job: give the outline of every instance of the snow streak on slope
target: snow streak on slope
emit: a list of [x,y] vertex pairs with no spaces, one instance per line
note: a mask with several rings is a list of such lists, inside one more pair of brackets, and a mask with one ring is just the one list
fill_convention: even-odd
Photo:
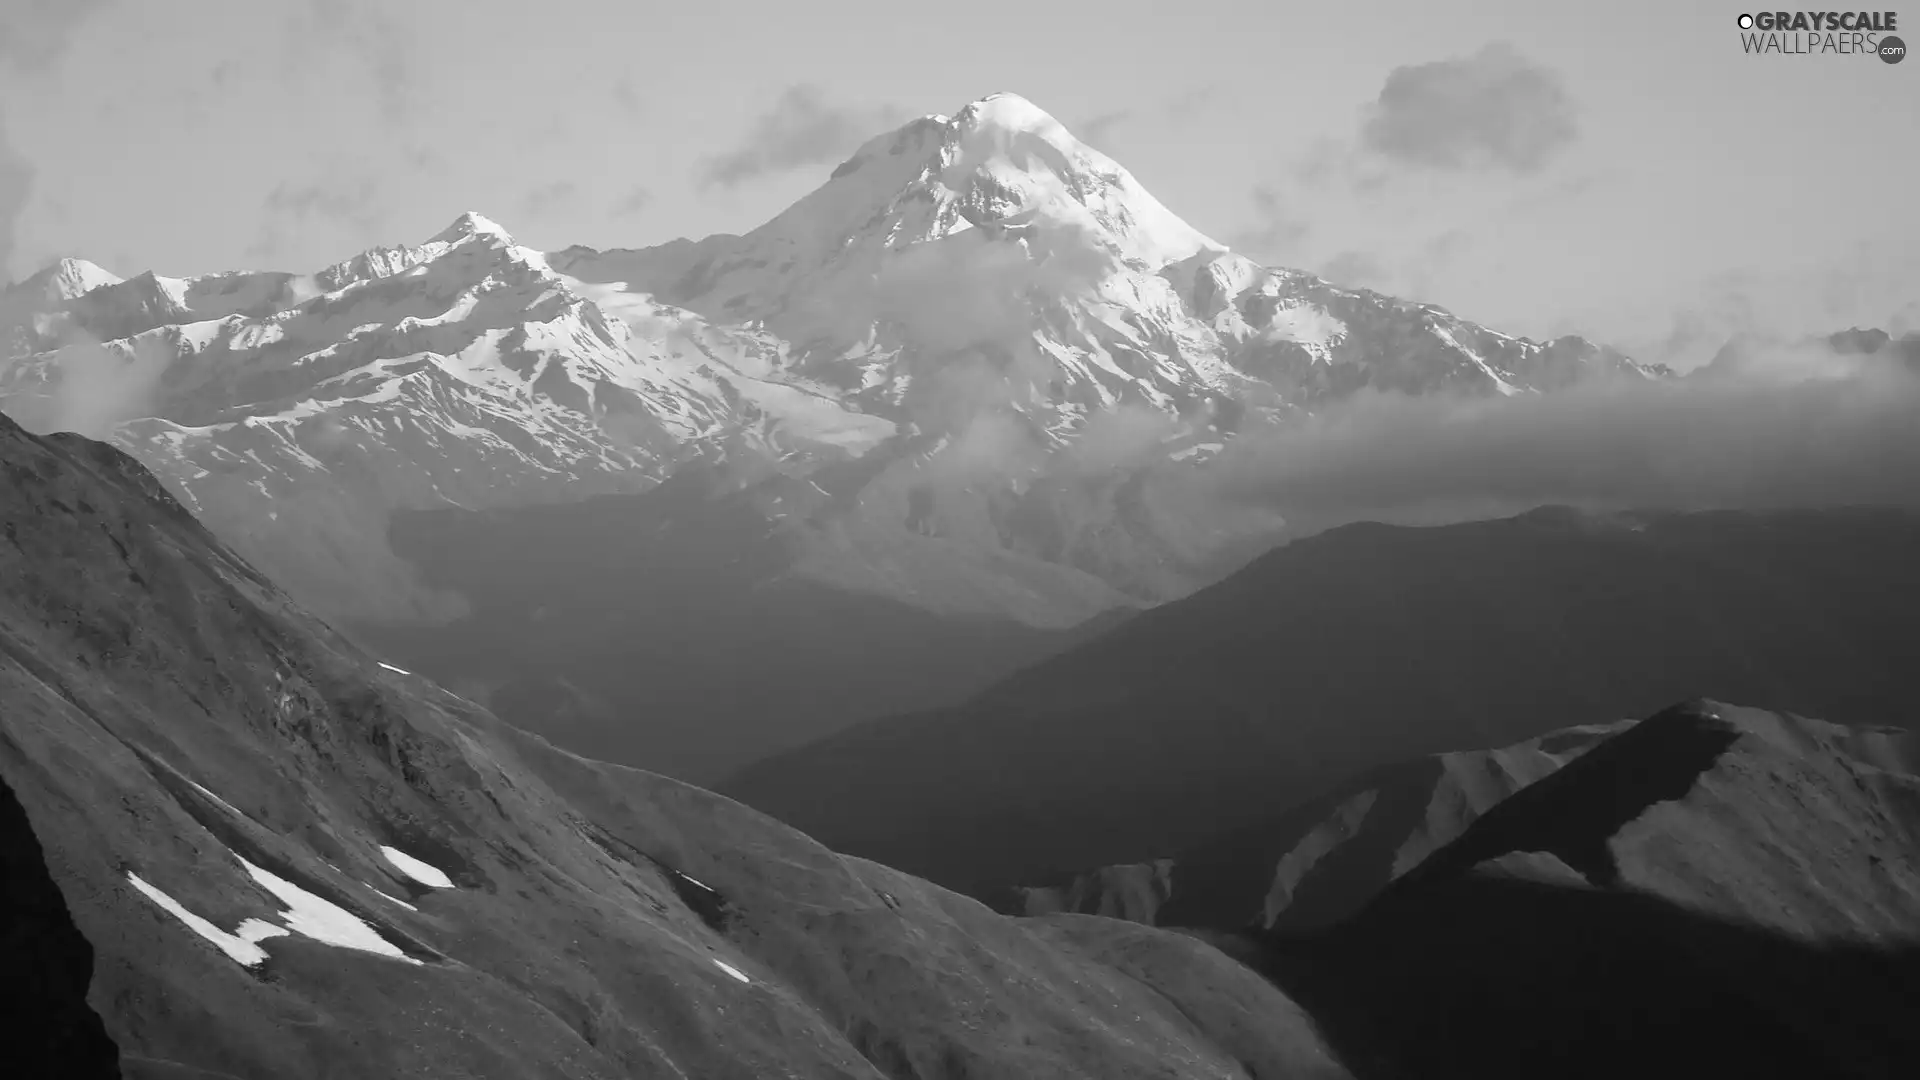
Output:
[[188,910],[175,899],[131,872],[127,872],[127,880],[137,890],[178,919],[196,934],[213,944],[236,962],[246,966],[255,966],[265,961],[268,953],[258,943],[269,938],[288,935],[290,931],[258,919],[245,919],[232,935],[225,933],[212,923]]
[[381,853],[389,862],[411,879],[432,888],[444,889],[453,887],[453,882],[443,871],[427,863],[390,846],[381,846]]

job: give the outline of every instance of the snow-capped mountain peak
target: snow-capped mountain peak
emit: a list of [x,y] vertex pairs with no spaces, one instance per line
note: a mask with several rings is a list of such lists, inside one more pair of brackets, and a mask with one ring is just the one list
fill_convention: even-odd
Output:
[[77,298],[97,288],[122,282],[121,277],[85,259],[65,257],[21,282],[15,289],[31,292],[40,301],[56,303]]
[[976,196],[971,208],[1000,221],[1033,214],[1095,228],[1128,254],[1155,269],[1203,250],[1225,252],[1225,246],[1214,242],[1177,217],[1147,191],[1117,162],[1079,141],[1054,117],[1015,93],[998,93],[969,104],[951,122],[954,150],[940,179],[950,189],[963,194],[971,184]]
[[[771,220],[742,236],[726,235],[636,252],[596,252],[580,247],[556,254],[556,267],[600,281],[620,281],[716,319],[763,319],[801,337],[831,339],[837,348],[866,335],[857,327],[820,327],[822,313],[845,313],[849,294],[870,293],[876,281],[922,276],[925,263],[1007,264],[1056,258],[1088,269],[1075,277],[1096,277],[1126,265],[1148,273],[1201,252],[1224,253],[1226,249],[1177,217],[1113,160],[1079,141],[1051,115],[1020,96],[1004,92],[973,102],[952,116],[926,115],[864,143],[817,188]],[[964,242],[914,255],[914,251],[973,232]]]
[[506,246],[514,245],[513,237],[502,225],[479,213],[471,210],[463,213],[450,225],[432,238],[428,243],[452,245],[470,239],[476,238]]
[[[1099,485],[1129,483],[1134,468],[1171,469],[1170,493],[1242,433],[1359,392],[1514,394],[1547,390],[1596,374],[1646,378],[1653,371],[1577,338],[1541,344],[1494,332],[1441,311],[1245,260],[1182,221],[1117,164],[1028,100],[1006,92],[912,121],[864,143],[813,191],[756,229],[640,250],[536,252],[488,216],[469,211],[421,243],[371,249],[311,275],[248,273],[121,279],[75,259],[37,275],[30,318],[7,321],[0,394],[16,417],[111,428],[209,520],[261,541],[248,552],[316,598],[388,603],[402,574],[384,545],[385,515],[408,508],[521,504],[649,488],[694,460],[725,463],[730,476],[785,476],[797,485],[769,515],[819,533],[809,553],[837,579],[942,604],[1014,605],[1042,620],[1096,597],[1168,598],[1196,585],[1209,543],[1252,524],[1160,516]],[[138,359],[138,392],[115,392],[109,409],[74,409],[72,386],[126,385]],[[863,478],[840,490],[829,471],[854,459]]]

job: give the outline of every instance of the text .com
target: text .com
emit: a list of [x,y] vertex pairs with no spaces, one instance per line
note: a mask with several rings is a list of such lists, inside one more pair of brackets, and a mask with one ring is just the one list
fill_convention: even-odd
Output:
[[1737,19],[1743,52],[1754,55],[1849,55],[1873,57],[1892,65],[1904,59],[1906,50],[1903,40],[1893,34],[1898,28],[1897,12],[1759,12],[1738,15]]

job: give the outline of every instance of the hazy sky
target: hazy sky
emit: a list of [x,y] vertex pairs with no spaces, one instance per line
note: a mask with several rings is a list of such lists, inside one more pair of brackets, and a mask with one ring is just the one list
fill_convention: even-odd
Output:
[[[856,144],[914,114],[949,113],[994,90],[1022,93],[1124,164],[1178,214],[1251,256],[1440,303],[1465,316],[1530,335],[1582,331],[1649,358],[1697,359],[1734,328],[1800,332],[1854,324],[1920,326],[1920,60],[1889,66],[1870,56],[1744,56],[1733,2],[1288,3],[1269,0],[1027,2],[1005,6],[876,2],[660,4],[612,0],[0,0],[0,223],[0,275],[22,276],[59,254],[83,255],[118,272],[320,267],[375,243],[418,242],[468,208],[498,219],[530,246],[632,246],[753,227],[812,187]],[[1920,8],[1899,31],[1920,41]]]

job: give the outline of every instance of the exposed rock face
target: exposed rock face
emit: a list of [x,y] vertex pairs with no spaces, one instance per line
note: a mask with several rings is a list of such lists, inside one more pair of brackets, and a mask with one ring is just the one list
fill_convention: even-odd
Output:
[[1275,989],[1201,942],[1121,922],[1068,916],[1016,921],[921,880],[833,852],[761,814],[692,786],[562,753],[423,679],[382,665],[315,620],[209,534],[124,453],[75,437],[36,438],[0,419],[0,773],[24,806],[73,922],[95,949],[92,1000],[137,1077],[795,1077],[1240,1077],[1343,1075],[1303,1014]]
[[1163,859],[1151,863],[1111,866],[1075,875],[1063,885],[1019,888],[1023,910],[1028,916],[1057,912],[1075,912],[1122,919],[1147,925],[1155,925],[1158,911],[1172,893],[1172,876],[1175,860]]

